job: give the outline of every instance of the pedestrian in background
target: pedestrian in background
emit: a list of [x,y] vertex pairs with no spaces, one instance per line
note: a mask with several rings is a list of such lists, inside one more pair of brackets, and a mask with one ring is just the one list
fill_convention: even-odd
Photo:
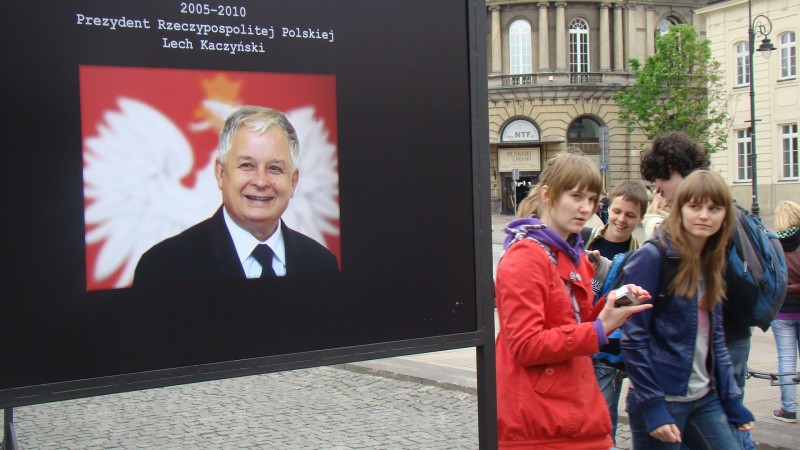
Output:
[[608,223],[609,215],[609,210],[610,200],[608,196],[607,192],[603,191],[599,201],[599,215],[604,225]]
[[[546,162],[539,182],[520,206],[518,213],[522,218],[512,221],[506,229],[505,251],[497,267],[496,282],[497,309],[500,325],[496,345],[496,357],[499,447],[519,449],[609,449],[613,446],[608,408],[595,379],[590,355],[597,352],[601,344],[607,343],[607,335],[635,313],[650,308],[650,304],[614,309],[614,294],[593,306],[592,278],[593,268],[583,251],[580,231],[596,208],[601,185],[601,176],[596,166],[581,154],[562,152]],[[641,300],[649,299],[647,293],[635,286],[628,287]]]
[[793,201],[781,201],[775,211],[775,224],[778,231],[778,236],[785,255],[788,271],[788,287],[786,296],[780,310],[771,324],[777,349],[778,359],[778,372],[791,375],[780,376],[779,382],[788,384],[781,384],[781,408],[773,412],[773,418],[785,422],[796,423],[797,402],[796,397],[796,384],[791,380],[797,377],[797,366],[798,350],[800,346],[800,205]]
[[631,384],[627,402],[634,449],[680,449],[682,443],[690,449],[741,449],[741,441],[728,423],[743,431],[751,431],[755,417],[743,404],[743,394],[736,384],[723,330],[721,303],[724,297],[724,267],[727,247],[734,224],[734,212],[728,186],[719,174],[705,170],[696,170],[681,182],[674,197],[670,215],[656,233],[657,243],[647,242],[632,255],[624,267],[623,282],[639,284],[654,295],[654,309],[634,316],[624,325],[621,345],[626,368]]
[[665,200],[659,193],[655,192],[651,194],[648,206],[643,219],[643,226],[645,239],[649,239],[653,235],[656,228],[661,224],[668,214],[668,209],[665,205]]

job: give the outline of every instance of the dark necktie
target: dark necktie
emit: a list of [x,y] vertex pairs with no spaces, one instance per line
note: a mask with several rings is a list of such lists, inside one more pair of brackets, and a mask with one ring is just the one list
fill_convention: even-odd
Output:
[[272,266],[273,252],[269,246],[265,244],[258,244],[252,253],[253,256],[262,267],[262,272],[260,278],[276,277],[276,274]]

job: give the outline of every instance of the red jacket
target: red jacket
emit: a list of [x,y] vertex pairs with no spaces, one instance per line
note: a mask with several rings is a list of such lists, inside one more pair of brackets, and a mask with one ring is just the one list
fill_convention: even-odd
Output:
[[[530,239],[523,239],[509,246],[498,266],[496,276],[496,296],[500,328],[496,342],[496,355],[499,448],[596,449],[609,449],[613,447],[609,412],[596,380],[590,355],[598,351],[598,338],[593,323],[605,302],[592,306],[591,278],[594,270],[583,254],[577,269],[564,253],[551,249],[559,262],[556,267],[539,243]],[[573,305],[564,283],[570,284],[579,307],[581,322],[577,323]]]

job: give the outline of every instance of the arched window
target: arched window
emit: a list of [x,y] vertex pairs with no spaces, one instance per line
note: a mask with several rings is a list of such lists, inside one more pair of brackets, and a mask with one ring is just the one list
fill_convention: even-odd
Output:
[[792,78],[796,77],[796,38],[794,32],[787,32],[780,35],[779,39],[780,45],[781,63],[781,78]]
[[749,46],[747,42],[741,42],[736,45],[736,84],[740,86],[750,84],[750,63],[749,56],[750,58]]
[[600,124],[592,118],[583,116],[576,119],[569,127],[567,133],[567,145],[579,148],[588,155],[599,154]]
[[569,36],[570,72],[575,73],[584,73],[589,72],[589,27],[587,22],[582,19],[573,19],[569,25]]
[[509,36],[510,74],[528,74],[532,73],[531,51],[531,26],[526,20],[519,19],[512,22],[509,29]]
[[676,25],[680,24],[680,21],[674,17],[669,16],[659,21],[657,33],[660,34],[665,34],[669,32],[669,25]]

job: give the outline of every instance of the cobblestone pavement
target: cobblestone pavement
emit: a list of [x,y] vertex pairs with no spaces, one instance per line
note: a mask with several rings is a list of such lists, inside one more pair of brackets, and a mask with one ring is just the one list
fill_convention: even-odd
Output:
[[316,368],[87,398],[18,408],[13,411],[19,449],[269,449],[471,449],[478,448],[477,398],[474,394],[329,367]]

